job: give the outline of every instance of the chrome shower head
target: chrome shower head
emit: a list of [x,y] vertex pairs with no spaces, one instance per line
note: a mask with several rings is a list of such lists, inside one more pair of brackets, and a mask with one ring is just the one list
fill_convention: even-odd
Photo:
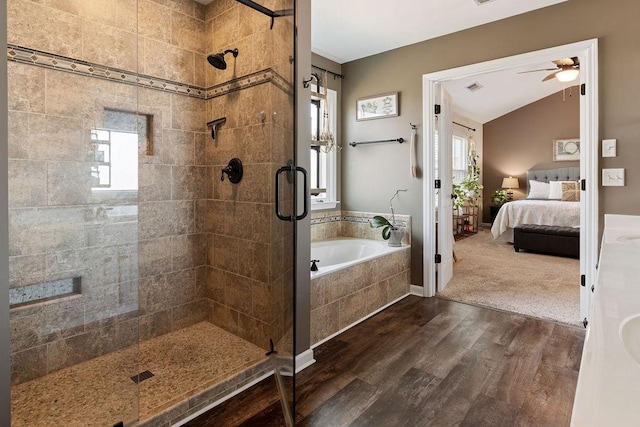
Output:
[[217,69],[224,70],[228,67],[224,57],[228,53],[232,53],[234,58],[238,56],[238,48],[232,50],[228,49],[221,53],[214,54],[207,57],[208,62]]

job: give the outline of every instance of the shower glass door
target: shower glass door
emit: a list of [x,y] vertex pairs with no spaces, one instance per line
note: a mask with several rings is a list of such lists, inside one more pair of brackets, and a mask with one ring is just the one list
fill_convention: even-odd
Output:
[[138,88],[122,82],[133,79],[138,69],[137,8],[119,12],[102,2],[37,2],[14,0],[8,1],[8,119],[10,308],[11,342],[11,405],[13,426],[100,425],[132,424],[138,417],[139,330],[138,267],[138,151],[139,141]]
[[[293,69],[294,1],[266,2],[285,15],[274,19],[242,2],[214,1],[207,5],[191,0],[75,0],[71,2],[8,0],[9,224],[10,308],[11,336],[12,426],[93,425],[149,425],[176,421],[204,409],[232,392],[263,379],[273,382],[274,396],[283,396],[283,418],[292,401],[294,268],[295,172],[286,173],[276,196],[275,171],[284,166],[291,167],[294,158]],[[237,181],[222,172],[236,158],[243,166],[243,177]],[[277,219],[276,202],[283,213],[294,216],[289,222]]]

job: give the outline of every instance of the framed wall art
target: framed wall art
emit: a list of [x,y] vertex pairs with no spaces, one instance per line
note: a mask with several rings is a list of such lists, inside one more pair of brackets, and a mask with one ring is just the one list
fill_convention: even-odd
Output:
[[376,119],[399,116],[399,92],[393,92],[362,98],[357,100],[356,104],[356,120],[359,121]]
[[576,139],[559,139],[553,141],[553,161],[580,161],[580,143],[579,139],[575,138]]

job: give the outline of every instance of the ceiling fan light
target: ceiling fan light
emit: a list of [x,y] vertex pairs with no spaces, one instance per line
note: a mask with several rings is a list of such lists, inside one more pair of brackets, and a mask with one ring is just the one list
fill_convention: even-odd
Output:
[[556,78],[561,82],[569,82],[574,80],[578,77],[579,73],[579,69],[566,69],[556,73]]

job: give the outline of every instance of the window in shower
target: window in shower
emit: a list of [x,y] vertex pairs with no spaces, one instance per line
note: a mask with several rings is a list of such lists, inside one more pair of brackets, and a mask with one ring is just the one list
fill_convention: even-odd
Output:
[[[310,114],[311,126],[310,167],[310,181],[312,209],[321,209],[334,208],[337,203],[337,149],[329,149],[320,140],[322,118],[325,113],[321,100],[317,98],[312,98]],[[337,135],[337,92],[330,89],[326,89],[326,100],[328,107],[330,130],[334,135]],[[317,90],[312,84],[312,92]]]
[[133,200],[137,198],[138,184],[138,161],[139,145],[146,147],[146,154],[151,156],[153,149],[152,132],[153,116],[134,112],[105,108],[103,114],[104,128],[91,129],[91,163],[90,167],[93,202],[122,201]]
[[91,167],[92,185],[92,191],[137,191],[138,187],[138,135],[134,133],[112,131],[104,129],[94,129],[91,133],[91,139],[94,150],[94,162]]

